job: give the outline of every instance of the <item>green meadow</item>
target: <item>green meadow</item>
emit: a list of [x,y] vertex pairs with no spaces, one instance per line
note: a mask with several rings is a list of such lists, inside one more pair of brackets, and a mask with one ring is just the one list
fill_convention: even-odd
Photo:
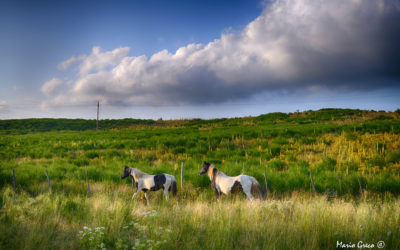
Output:
[[[384,249],[400,249],[400,111],[393,112],[339,109],[324,109],[294,113],[273,113],[252,117],[205,120],[198,119],[162,121],[128,119],[120,120],[101,120],[97,132],[95,120],[47,119],[0,120],[0,249],[244,249],[335,249],[346,244],[377,248],[378,241],[384,242]],[[218,201],[213,193],[207,176],[198,176],[203,161],[211,162],[220,170],[231,176],[242,174],[252,175],[265,187],[264,172],[268,183],[268,194],[265,201],[248,202],[243,194],[224,198]],[[178,195],[165,202],[161,191],[150,193],[150,203],[148,207],[142,194],[132,200],[132,184],[130,178],[119,180],[124,166],[136,167],[150,174],[166,173],[174,175],[178,181]],[[182,162],[184,167],[182,190],[180,172]],[[85,174],[88,173],[90,188],[89,193]],[[50,189],[47,182],[46,169],[50,177]],[[13,188],[13,169],[17,188]],[[311,185],[310,175],[312,175],[315,187]]]

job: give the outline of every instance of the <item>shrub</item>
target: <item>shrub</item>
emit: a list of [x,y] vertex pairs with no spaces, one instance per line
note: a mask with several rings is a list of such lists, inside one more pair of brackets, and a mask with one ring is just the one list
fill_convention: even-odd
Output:
[[323,139],[323,141],[322,141],[325,145],[330,146],[332,144],[333,140],[329,139]]
[[279,137],[277,137],[273,142],[274,144],[281,145],[285,145],[290,143],[285,139],[280,137]]
[[309,163],[307,161],[301,160],[297,162],[296,165],[297,167],[307,169],[309,168]]
[[288,154],[287,153],[286,158],[288,161],[293,161],[291,162],[296,161],[296,156],[292,154]]
[[279,171],[280,171],[284,170],[286,166],[285,162],[278,160],[272,160],[272,161],[268,163],[268,167],[275,169]]
[[381,168],[385,166],[385,160],[383,156],[378,155],[378,156],[373,157],[368,160],[368,164],[370,167],[379,166]]
[[123,143],[115,143],[114,146],[114,148],[118,149],[122,149],[125,148],[125,144]]
[[279,155],[281,151],[281,147],[278,145],[272,145],[270,148],[270,152],[273,157]]
[[147,154],[143,157],[144,159],[145,160],[149,162],[152,162],[157,160],[157,158],[156,154],[152,153],[148,154]]
[[314,138],[306,137],[302,137],[302,139],[301,137],[299,141],[298,141],[300,145],[308,145],[312,144],[316,142],[316,139]]
[[123,154],[123,153],[116,150],[109,150],[111,151],[107,151],[106,154],[107,158],[118,158],[122,156]]
[[358,171],[358,167],[359,167],[358,163],[351,161],[350,162],[346,162],[343,164],[344,168],[349,170],[350,171]]
[[387,162],[390,163],[396,163],[400,162],[400,152],[398,151],[394,151],[396,152],[390,152],[387,156]]
[[355,133],[347,133],[346,135],[346,139],[352,141],[356,140],[357,138],[357,134]]
[[323,159],[321,163],[317,164],[316,168],[318,171],[327,170],[333,171],[335,168],[336,164],[336,160],[333,159],[329,157],[327,157]]
[[94,151],[87,151],[86,153],[85,151],[85,155],[84,153],[85,157],[86,157],[90,159],[98,158],[100,156],[98,152]]
[[173,148],[172,151],[173,154],[181,154],[186,152],[186,149],[185,148],[180,146],[180,147]]
[[84,166],[85,166],[89,165],[89,161],[87,159],[79,158],[75,160],[74,159],[73,164],[79,167]]

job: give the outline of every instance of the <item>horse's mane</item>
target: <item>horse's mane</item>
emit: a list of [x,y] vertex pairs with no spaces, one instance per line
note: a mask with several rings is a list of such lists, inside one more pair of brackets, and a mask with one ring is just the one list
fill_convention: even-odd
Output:
[[227,175],[223,172],[219,170],[212,164],[210,164],[210,168],[211,167],[214,169],[213,174],[214,177],[217,172],[218,172],[218,174],[225,176]]
[[211,176],[209,176],[211,180],[211,185],[214,191],[217,192],[216,185],[216,174],[219,172],[217,168],[214,168],[216,167],[212,164],[209,166],[212,167],[212,172]]

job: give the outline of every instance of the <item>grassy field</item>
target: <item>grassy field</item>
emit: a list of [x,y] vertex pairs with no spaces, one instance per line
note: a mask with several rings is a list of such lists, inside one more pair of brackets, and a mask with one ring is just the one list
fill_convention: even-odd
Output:
[[[0,122],[0,249],[99,249],[103,248],[130,249],[166,248],[199,249],[334,249],[339,244],[375,244],[379,241],[385,241],[385,249],[400,249],[400,112],[325,109],[292,114],[276,113],[244,118],[205,120],[200,119],[167,121],[115,120],[100,121],[101,131],[89,130],[94,121],[55,119],[6,120]],[[225,197],[217,203],[206,176],[198,176],[198,171],[205,160],[213,163],[220,170],[230,175],[246,174],[255,176],[264,187],[264,172],[268,180],[269,193],[266,201],[249,203],[244,196]],[[142,195],[132,202],[131,181],[118,179],[125,165],[138,168],[152,174],[165,172],[176,176],[179,181],[181,161],[184,165],[184,190],[178,190],[178,196],[164,202],[161,192],[150,194],[151,206],[146,206]],[[15,170],[17,189],[13,189],[12,169]],[[313,175],[316,193],[312,191],[309,173]],[[91,193],[87,193],[86,170],[89,176]],[[51,191],[47,186],[46,169],[50,175]],[[364,190],[364,196],[360,196],[360,184]]]

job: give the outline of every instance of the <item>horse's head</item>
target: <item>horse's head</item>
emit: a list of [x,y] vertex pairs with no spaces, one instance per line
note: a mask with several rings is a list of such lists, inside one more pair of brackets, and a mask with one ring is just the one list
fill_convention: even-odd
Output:
[[204,162],[204,163],[199,173],[199,175],[203,175],[203,174],[207,173],[208,170],[211,164],[207,162]]
[[131,169],[127,166],[125,166],[124,171],[120,178],[123,179],[129,176],[131,172]]

